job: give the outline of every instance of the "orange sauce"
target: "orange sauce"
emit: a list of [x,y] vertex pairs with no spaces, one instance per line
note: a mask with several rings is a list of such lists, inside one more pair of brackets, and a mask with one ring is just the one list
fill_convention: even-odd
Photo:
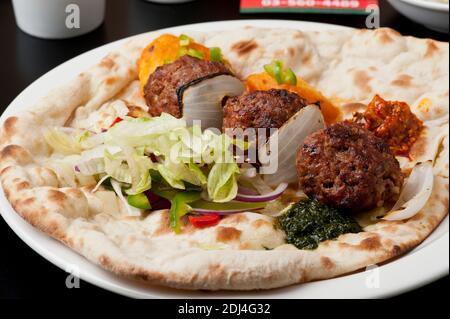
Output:
[[415,114],[411,112],[409,105],[407,103],[395,101],[387,101],[376,95],[370,103],[363,115],[366,124],[366,128],[375,133],[375,135],[385,140],[389,145],[394,154],[400,156],[408,157],[412,147],[419,138],[424,128],[423,122],[419,120]]
[[245,82],[247,91],[251,92],[259,90],[282,89],[295,93],[296,93],[303,98],[309,103],[314,104],[319,104],[327,124],[329,125],[338,121],[341,117],[341,111],[328,99],[321,93],[315,89],[302,79],[297,78],[297,85],[285,84],[280,84],[268,74],[264,72],[259,74],[250,75]]
[[[169,34],[164,34],[157,38],[144,49],[138,62],[139,78],[141,86],[141,94],[143,93],[143,89],[147,82],[150,75],[159,67],[165,64],[174,62],[179,58],[179,54],[181,47],[179,37]],[[203,53],[205,61],[210,59],[210,49],[200,44],[191,41],[186,47],[188,49],[193,49]]]

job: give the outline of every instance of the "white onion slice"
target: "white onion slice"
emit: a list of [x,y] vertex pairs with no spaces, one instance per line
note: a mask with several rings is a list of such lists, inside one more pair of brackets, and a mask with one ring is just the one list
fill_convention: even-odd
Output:
[[250,195],[242,193],[238,193],[238,194],[235,199],[235,200],[245,202],[265,202],[272,201],[278,198],[284,193],[288,186],[288,184],[286,183],[280,183],[276,189],[269,193],[261,195]]
[[253,165],[247,163],[243,163],[240,168],[241,173],[240,171],[241,176],[245,177],[246,178],[253,178],[258,175],[257,170]]
[[256,174],[252,177],[248,177],[242,174],[239,177],[239,181],[251,185],[258,193],[259,194],[264,194],[272,192],[273,190],[263,179],[260,174]]
[[[283,182],[287,183],[296,182],[297,180],[296,162],[297,150],[308,136],[315,132],[325,128],[325,121],[318,105],[309,105],[298,112],[287,121],[278,131],[278,133],[271,136],[268,142],[259,149],[259,154],[267,154],[270,143],[278,143],[278,168],[275,174],[268,174],[263,176],[264,181],[271,186],[278,185]],[[278,142],[274,139],[278,138]]]
[[106,175],[100,179],[97,184],[91,192],[94,193],[96,193],[101,186],[107,179],[111,177],[112,176]]
[[437,118],[433,120],[425,121],[426,126],[431,127],[437,127],[442,126],[449,123],[449,116],[447,115],[444,116],[439,118]]
[[428,161],[426,162],[417,164],[413,169],[403,189],[397,202],[389,213],[388,213],[382,218],[385,220],[394,221],[408,219],[416,215],[427,203],[432,193],[434,179],[432,161]]
[[119,198],[126,210],[129,216],[137,216],[137,217],[141,216],[141,210],[136,208],[129,205],[127,201],[123,195],[120,183],[115,180],[111,179],[111,184],[115,192]]
[[259,196],[260,194],[255,190],[251,188],[244,187],[239,185],[238,188],[238,194],[248,195],[253,196]]
[[221,129],[223,122],[223,114],[222,101],[227,96],[231,97],[241,95],[245,90],[244,84],[238,79],[231,75],[223,75],[216,75],[216,76],[195,81],[177,90],[178,97],[182,108],[183,120],[184,118],[190,127],[194,120],[200,120],[202,129],[213,128]]

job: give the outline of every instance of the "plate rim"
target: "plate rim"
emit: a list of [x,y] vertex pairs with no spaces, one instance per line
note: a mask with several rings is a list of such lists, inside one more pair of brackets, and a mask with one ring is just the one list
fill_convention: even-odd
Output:
[[[299,298],[299,290],[307,286],[319,286],[336,283],[344,286],[346,281],[360,284],[365,281],[364,273],[351,274],[332,279],[292,286],[284,288],[261,291],[240,292],[236,291],[222,291],[217,293],[199,294],[195,291],[189,291],[158,287],[150,285],[143,287],[139,283],[129,281],[99,268],[100,273],[107,272],[106,278],[101,278],[90,269],[79,269],[78,276],[83,280],[101,288],[122,295],[135,298],[170,298],[184,298],[188,297],[193,298],[248,298],[252,296],[256,298]],[[292,20],[277,20],[259,19],[257,20],[241,20],[215,21],[183,25],[151,31],[123,38],[100,46],[72,58],[50,70],[27,86],[7,107],[0,118],[1,124],[8,115],[14,113],[14,106],[29,92],[40,83],[45,83],[52,74],[56,74],[73,63],[82,64],[84,69],[89,66],[96,57],[115,49],[125,42],[134,37],[152,33],[175,32],[188,29],[192,31],[200,27],[218,27],[229,30],[235,27],[251,26],[300,29],[306,27],[312,30],[337,29],[343,30],[352,28],[340,25]],[[402,271],[407,274],[414,273],[413,260],[423,260],[420,258],[442,258],[442,254],[433,252],[443,252],[447,254],[442,263],[427,266],[434,266],[433,272],[420,273],[420,277],[406,278],[404,282],[381,289],[369,292],[367,288],[354,293],[344,292],[343,298],[376,298],[393,296],[419,287],[449,274],[449,234],[448,229],[443,235],[413,254],[409,253],[396,260],[379,267],[380,276],[390,277],[390,273],[400,266],[407,268],[411,271]],[[94,267],[98,267],[63,244],[34,228],[21,218],[14,210],[4,196],[2,186],[0,197],[0,214],[5,221],[18,237],[22,239],[30,248],[56,266],[67,272],[71,264],[55,251],[49,250],[47,246],[52,244],[59,248],[60,252],[75,254],[80,264],[87,263]],[[324,298],[339,298],[339,295],[325,293]],[[48,241],[43,243],[34,239],[35,236],[42,236],[41,240]],[[280,294],[284,296],[277,296],[279,290],[288,290]],[[300,294],[300,298],[309,298],[307,296]],[[448,215],[444,220],[448,224]],[[152,293],[151,291],[160,290]]]
[[414,6],[423,8],[428,9],[437,10],[435,11],[449,12],[449,4],[442,3],[429,1],[419,0],[400,0],[398,1],[403,2]]

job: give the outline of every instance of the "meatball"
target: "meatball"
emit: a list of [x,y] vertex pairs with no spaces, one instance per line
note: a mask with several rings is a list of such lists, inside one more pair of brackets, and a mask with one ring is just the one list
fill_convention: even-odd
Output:
[[398,198],[404,179],[398,162],[391,152],[390,148],[386,142],[358,124],[349,121],[337,123],[328,128],[310,135],[298,151],[296,163],[300,186],[307,195],[315,198],[328,205],[354,213],[369,210],[376,207],[380,207],[387,203],[393,203]]
[[279,128],[290,118],[301,109],[308,105],[307,101],[296,94],[285,90],[272,89],[267,91],[257,91],[245,94],[241,96],[229,98],[226,102],[224,108],[224,117],[223,128],[240,128],[244,129],[249,128]]
[[149,113],[153,116],[160,116],[164,111],[180,119],[183,115],[178,103],[177,89],[195,80],[216,74],[231,74],[230,70],[222,63],[198,59],[187,55],[170,64],[167,64],[158,68],[155,72],[151,74],[144,88],[144,95],[146,102],[149,107]]

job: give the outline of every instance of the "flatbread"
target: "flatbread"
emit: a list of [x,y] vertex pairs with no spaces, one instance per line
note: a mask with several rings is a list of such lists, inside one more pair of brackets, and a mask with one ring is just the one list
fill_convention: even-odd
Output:
[[363,233],[342,235],[336,240],[323,242],[315,251],[300,250],[285,244],[283,232],[274,228],[272,216],[253,213],[238,214],[226,217],[216,226],[198,230],[187,224],[182,235],[175,235],[168,226],[168,211],[156,211],[143,218],[125,216],[125,209],[112,192],[105,190],[92,194],[93,181],[80,178],[70,184],[56,168],[46,165],[51,151],[42,138],[42,133],[47,127],[64,125],[88,129],[97,129],[115,118],[113,104],[119,100],[130,105],[147,106],[139,95],[136,63],[141,51],[157,34],[138,36],[66,85],[55,90],[25,112],[4,120],[0,136],[0,180],[6,196],[17,213],[35,227],[55,238],[96,264],[115,273],[155,284],[185,289],[230,290],[268,289],[333,277],[358,270],[403,254],[421,243],[439,224],[448,213],[448,172],[449,48],[447,43],[404,37],[389,28],[372,31],[351,30],[320,32],[306,32],[279,29],[272,30],[247,27],[241,30],[195,35],[196,39],[210,46],[220,46],[238,75],[244,77],[255,72],[260,72],[263,65],[277,58],[285,60],[288,66],[332,99],[348,117],[377,93],[386,98],[406,101],[427,126],[426,133],[418,144],[413,160],[401,164],[404,169],[427,157],[434,161],[435,183],[433,193],[426,206],[412,219],[396,222],[382,221],[365,227]]

